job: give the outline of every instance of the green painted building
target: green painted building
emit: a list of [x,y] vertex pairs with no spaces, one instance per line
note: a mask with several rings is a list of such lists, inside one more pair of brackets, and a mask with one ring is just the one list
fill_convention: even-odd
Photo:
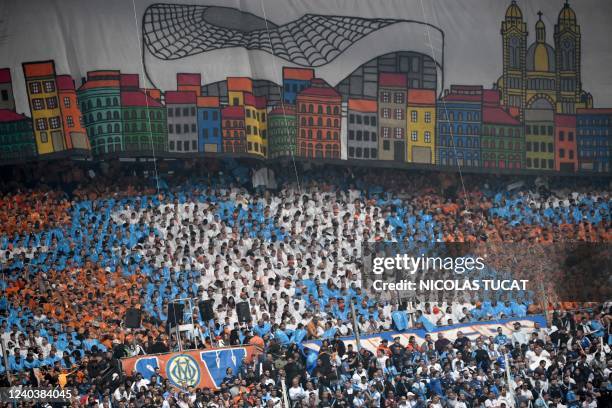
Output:
[[8,109],[0,109],[0,161],[7,161],[25,159],[33,157],[37,155],[37,153],[31,119],[25,116]]
[[296,110],[294,105],[279,105],[272,109],[268,115],[268,152],[270,158],[283,157],[288,157],[296,154],[296,143],[297,127]]
[[123,131],[124,139],[124,152],[145,153],[150,154],[154,153],[167,152],[167,120],[165,107],[158,101],[152,98],[139,90],[132,91],[122,91],[121,96]]
[[[512,123],[510,115],[507,120],[502,119],[501,121],[493,120],[489,122],[483,122],[483,128],[481,136],[481,154],[483,167],[488,168],[511,169],[521,169],[525,167],[524,152],[524,138],[522,128],[520,122]],[[484,108],[485,116],[488,109]]]
[[514,117],[506,110],[501,107],[500,100],[500,94],[497,89],[483,90],[483,119],[481,135],[481,150],[482,166],[491,169],[523,169],[525,166],[525,138],[522,124],[518,118]]
[[76,91],[85,127],[89,138],[93,156],[124,151],[124,146],[122,129],[121,114],[120,71],[109,70],[107,71],[92,71],[87,73],[87,81]]
[[[522,125],[520,121],[511,115],[498,104],[487,104],[485,94],[485,104],[483,107],[483,120],[481,138],[481,155],[483,167],[495,169],[523,169],[525,166],[525,156],[524,152],[525,144],[525,139]],[[498,93],[496,90],[486,91]]]

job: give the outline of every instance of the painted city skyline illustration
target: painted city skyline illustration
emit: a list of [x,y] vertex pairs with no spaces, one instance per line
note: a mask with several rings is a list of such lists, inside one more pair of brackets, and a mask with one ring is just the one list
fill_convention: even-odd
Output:
[[[21,61],[21,72],[0,65],[0,164],[59,156],[91,157],[95,160],[110,157],[250,157],[264,160],[291,157],[302,160],[422,167],[515,172],[610,173],[612,108],[598,106],[590,90],[583,88],[584,42],[579,18],[569,2],[562,2],[551,27],[540,12],[528,16],[518,1],[508,1],[504,15],[496,16],[499,31],[485,35],[497,35],[502,70],[484,84],[446,84],[445,73],[458,67],[445,65],[445,49],[450,41],[440,27],[425,21],[374,17],[370,18],[311,13],[282,24],[228,7],[163,3],[148,5],[141,17],[141,72],[128,72],[104,66],[79,79],[58,70],[54,59]],[[261,52],[269,56],[275,80],[252,76],[225,76],[223,80],[206,81],[194,59],[218,57],[219,53]],[[412,32],[429,34],[429,40],[393,50],[369,47],[378,36]],[[154,64],[170,64],[162,72],[176,79],[175,89],[159,89]],[[29,110],[19,112],[14,93],[24,92]],[[336,72],[337,82],[327,80],[329,70]],[[350,55],[361,53],[358,65]],[[172,71],[187,66],[194,70]],[[360,50],[367,44],[369,53]]]

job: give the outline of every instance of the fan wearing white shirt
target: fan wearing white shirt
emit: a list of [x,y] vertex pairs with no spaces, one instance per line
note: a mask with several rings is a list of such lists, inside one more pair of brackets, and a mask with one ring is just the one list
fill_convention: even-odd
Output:
[[289,389],[288,391],[289,395],[289,399],[294,403],[301,400],[306,399],[307,395],[305,391],[299,382],[299,377],[295,377],[292,381],[292,385]]

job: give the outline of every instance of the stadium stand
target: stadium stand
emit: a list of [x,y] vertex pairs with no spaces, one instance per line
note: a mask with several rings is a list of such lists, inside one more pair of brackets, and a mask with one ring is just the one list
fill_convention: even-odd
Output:
[[[138,167],[64,168],[54,173],[43,166],[2,183],[0,240],[2,271],[0,306],[0,329],[4,358],[0,363],[1,385],[63,386],[78,390],[72,407],[282,407],[286,402],[292,407],[389,407],[430,408],[607,407],[610,402],[612,359],[609,303],[543,305],[517,301],[501,304],[402,304],[379,301],[360,286],[361,243],[377,241],[531,243],[573,241],[606,243],[612,241],[611,197],[605,180],[525,180],[517,189],[508,189],[511,180],[475,175],[464,178],[464,186],[447,174],[407,173],[398,176],[398,171],[331,167],[299,168],[299,185],[292,172],[276,167],[276,188],[252,187],[250,169],[233,160],[163,173],[159,186]],[[156,372],[147,376],[122,370],[121,359],[152,354],[212,349],[242,345],[256,345],[258,354],[220,376],[216,389],[179,386]],[[511,322],[512,331],[468,337],[458,334],[448,339],[439,329],[449,326],[502,321]],[[353,347],[355,332],[349,303],[354,305],[359,335],[367,336],[422,329],[429,334],[420,342],[413,336],[407,343],[397,336],[369,347]],[[524,318],[550,310],[547,329]],[[182,310],[184,326],[169,324],[169,310]],[[124,319],[139,310],[139,328]],[[39,183],[30,184],[39,171]]]

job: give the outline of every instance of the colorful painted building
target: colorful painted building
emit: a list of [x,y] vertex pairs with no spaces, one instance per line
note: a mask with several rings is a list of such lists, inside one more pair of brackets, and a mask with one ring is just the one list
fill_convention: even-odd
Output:
[[576,133],[576,116],[574,115],[557,114],[554,118],[555,126],[555,139],[554,143],[555,151],[555,170],[565,172],[575,172],[578,168],[577,142]]
[[360,99],[348,99],[347,144],[347,159],[369,159],[371,160],[378,159],[378,109],[376,100]]
[[486,168],[515,169],[520,169],[524,167],[524,138],[523,127],[520,121],[514,117],[500,105],[500,95],[498,90],[483,90],[483,101],[481,145],[481,152],[482,166]]
[[66,143],[68,149],[75,149],[90,150],[90,146],[86,131],[83,125],[83,120],[77,98],[74,81],[70,75],[60,75],[56,77],[62,120]]
[[297,94],[310,86],[310,82],[314,77],[314,70],[307,68],[299,68],[283,67],[283,99],[284,103],[292,104],[296,103]]
[[437,104],[436,164],[448,166],[481,167],[481,149],[480,144],[482,117],[482,103],[483,91],[482,86],[460,85],[452,85],[450,91],[446,91],[444,96]]
[[201,96],[201,74],[197,73],[177,73],[177,91],[194,92],[198,97]]
[[197,109],[198,143],[198,149],[200,152],[219,153],[223,151],[222,146],[221,114],[219,97],[209,96],[199,96],[196,101]]
[[150,97],[140,89],[136,90],[132,90],[132,86],[133,82],[129,80],[130,86],[121,90],[121,101],[123,124],[123,129],[125,152],[155,154],[162,153],[167,151],[167,128],[166,109],[160,102]]
[[245,77],[228,77],[227,82],[228,102],[229,106],[244,106],[244,97],[245,93],[253,94],[253,82],[251,78]]
[[120,73],[120,87],[122,91],[134,91],[141,90],[139,83],[139,78],[138,74],[130,74]]
[[10,68],[2,68],[0,71],[0,109],[4,109],[15,110],[15,106]]
[[297,150],[299,156],[313,158],[340,159],[341,143],[340,139],[341,125],[341,95],[322,79],[315,78],[311,82],[311,86],[298,93],[296,100],[297,104],[298,133],[297,138],[298,143]]
[[406,142],[406,111],[407,89],[407,78],[405,74],[389,73],[380,73],[379,77],[378,96],[378,109],[379,137],[378,158],[381,160],[392,160],[402,162],[406,160],[407,143]]
[[195,92],[191,91],[167,91],[165,94],[165,100],[167,115],[168,152],[173,153],[194,153],[198,152],[198,134],[196,105],[197,99]]
[[121,114],[120,75],[119,70],[88,71],[86,80],[76,92],[86,131],[93,155],[102,155],[115,152],[120,152],[124,150],[123,133]]
[[145,89],[141,89],[145,92],[145,94],[151,98],[156,100],[157,101],[162,102],[162,93],[160,89],[152,88],[143,88]]
[[221,110],[222,131],[223,143],[223,153],[247,153],[246,149],[247,145],[246,141],[245,122],[245,110],[243,106],[229,106],[222,109]]
[[580,172],[581,171],[604,173],[610,173],[611,169],[610,164],[612,144],[612,108],[594,108],[592,109],[578,109],[576,118],[577,130],[578,166]]
[[536,170],[555,170],[555,154],[554,143],[555,139],[554,128],[554,107],[544,99],[540,99],[538,103],[525,110],[525,146],[526,157],[525,161],[527,169]]
[[0,160],[4,161],[25,159],[33,157],[37,154],[31,119],[10,109],[0,109]]
[[267,123],[266,98],[262,96],[256,97],[249,93],[245,93],[243,98],[245,111],[245,128],[247,143],[247,153],[256,155],[264,158],[267,157],[268,142],[267,135]]
[[296,113],[296,106],[288,104],[274,106],[268,115],[269,158],[287,157],[291,157],[297,154],[296,147],[297,120]]
[[24,75],[33,124],[37,150],[40,155],[63,151],[68,148],[63,130],[61,112],[59,104],[59,98],[56,81],[56,75],[53,61],[44,61],[40,62],[24,63],[23,68]]
[[435,90],[421,89],[408,89],[407,94],[407,129],[408,135],[407,142],[408,146],[407,155],[407,161],[412,163],[435,164],[435,137],[436,115],[436,97]]

